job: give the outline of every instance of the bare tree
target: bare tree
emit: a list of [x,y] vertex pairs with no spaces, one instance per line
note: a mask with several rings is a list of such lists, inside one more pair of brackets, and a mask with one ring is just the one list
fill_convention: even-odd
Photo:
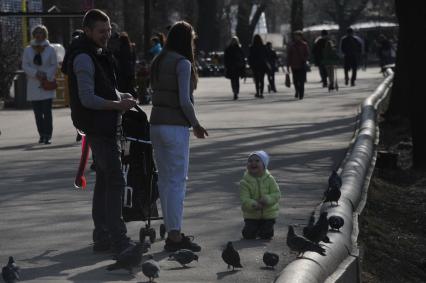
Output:
[[219,47],[220,34],[219,25],[218,0],[209,0],[211,1],[198,0],[198,7],[199,15],[197,27],[198,35],[198,49],[205,51],[217,50]]
[[[238,0],[238,8],[237,25],[236,32],[244,49],[247,49],[253,36],[256,26],[262,14],[265,10],[269,4],[270,0],[262,0],[256,3],[251,1],[243,0]],[[254,4],[258,4],[256,10],[252,18],[250,19],[251,12]]]
[[326,5],[325,12],[334,22],[338,24],[339,28],[339,34],[341,35],[345,34],[346,30],[359,19],[362,14],[363,10],[366,8],[367,4],[370,0],[326,0],[326,3],[321,1],[315,2],[318,8],[320,9],[319,5]]

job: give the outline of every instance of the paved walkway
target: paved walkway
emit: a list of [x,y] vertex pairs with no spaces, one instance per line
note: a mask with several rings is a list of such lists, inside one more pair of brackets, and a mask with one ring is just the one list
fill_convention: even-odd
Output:
[[[158,282],[269,282],[296,256],[288,251],[285,242],[288,224],[295,224],[299,233],[309,214],[319,203],[331,169],[337,167],[344,156],[354,130],[358,105],[373,91],[382,79],[379,69],[360,70],[356,88],[342,85],[339,93],[329,93],[321,87],[316,69],[309,73],[305,100],[294,100],[293,91],[285,87],[282,74],[277,79],[279,93],[265,95],[265,100],[255,99],[251,79],[241,85],[240,101],[231,101],[230,82],[223,78],[201,78],[196,93],[196,102],[200,120],[211,135],[205,140],[191,139],[190,169],[185,209],[184,232],[194,235],[203,248],[199,261],[182,270],[178,264],[167,260],[167,254],[162,251],[163,242],[154,242],[152,252],[162,268]],[[75,190],[72,185],[80,154],[80,145],[75,143],[75,132],[69,117],[69,109],[55,109],[53,143],[47,146],[38,144],[33,115],[31,110],[0,110],[0,173],[0,265],[5,265],[8,255],[13,255],[22,269],[23,282],[148,282],[141,272],[133,276],[124,271],[107,272],[104,267],[112,262],[107,254],[92,254],[91,239],[92,228],[91,203],[94,172],[88,172],[88,190]],[[243,173],[247,156],[251,151],[264,149],[271,155],[270,168],[282,189],[281,214],[276,224],[275,237],[271,242],[239,240],[242,221],[237,184]],[[232,241],[241,254],[244,269],[234,272],[229,272],[219,256],[226,241]],[[281,260],[276,270],[263,269],[262,256],[265,250],[279,252]],[[128,225],[129,235],[137,241],[142,222],[133,222]],[[157,230],[161,221],[154,221],[153,225]],[[151,108],[144,105],[148,114]]]

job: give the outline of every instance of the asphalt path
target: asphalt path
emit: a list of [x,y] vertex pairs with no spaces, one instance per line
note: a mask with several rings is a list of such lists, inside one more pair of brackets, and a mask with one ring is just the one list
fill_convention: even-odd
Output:
[[[168,259],[168,254],[163,251],[164,242],[158,241],[153,244],[150,252],[161,265],[160,278],[155,282],[270,282],[296,255],[290,252],[285,243],[288,224],[294,224],[299,234],[310,213],[319,205],[330,171],[340,165],[355,129],[358,106],[379,84],[383,78],[376,67],[359,73],[356,87],[343,86],[342,70],[338,70],[341,83],[339,91],[330,93],[321,86],[316,68],[309,73],[304,100],[295,100],[293,89],[285,88],[283,74],[277,76],[278,93],[266,94],[264,99],[254,99],[254,86],[251,79],[241,83],[240,99],[233,102],[229,81],[223,78],[201,78],[195,94],[196,108],[200,122],[209,131],[209,138],[202,140],[191,138],[191,152],[183,230],[187,234],[193,235],[203,249],[199,254],[200,259],[185,268]],[[87,171],[88,186],[86,190],[73,189],[73,182],[80,155],[80,145],[75,142],[75,131],[70,120],[69,108],[56,108],[54,112],[54,133],[51,145],[39,145],[32,110],[0,110],[0,241],[0,265],[4,265],[11,254],[21,268],[23,282],[148,282],[140,270],[132,276],[125,271],[106,272],[105,267],[113,262],[110,254],[93,254],[91,245],[92,233],[91,205],[94,172]],[[244,173],[247,155],[255,150],[264,150],[270,154],[270,170],[281,188],[280,215],[275,226],[275,236],[272,241],[241,240],[242,218],[239,199],[238,183]],[[243,268],[236,271],[229,271],[221,259],[221,252],[227,241],[233,241],[241,256]],[[262,256],[265,250],[280,254],[280,262],[274,271],[263,267]],[[129,235],[137,241],[142,222],[130,222],[128,226]],[[157,231],[161,221],[157,220],[151,223]],[[142,106],[148,114],[151,106]]]

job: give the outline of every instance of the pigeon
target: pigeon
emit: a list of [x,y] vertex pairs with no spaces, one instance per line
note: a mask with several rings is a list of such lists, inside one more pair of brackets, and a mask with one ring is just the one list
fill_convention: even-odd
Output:
[[328,219],[329,226],[333,229],[331,230],[335,230],[339,231],[340,228],[343,227],[344,223],[344,219],[342,217],[338,216],[330,216]]
[[310,227],[308,226],[303,229],[303,236],[309,240],[315,243],[319,243],[321,241],[328,243],[330,242],[328,237],[326,236],[328,231],[329,221],[328,223],[327,217],[328,213],[326,212],[322,212],[318,220],[314,225]]
[[338,200],[340,199],[341,193],[340,189],[331,189],[329,188],[324,194],[324,202],[330,202],[331,204],[335,201],[338,206]]
[[10,256],[8,262],[8,264],[2,268],[2,274],[3,280],[7,283],[13,283],[20,280],[20,274],[19,269],[20,269],[16,264],[12,256]]
[[227,265],[228,263],[228,269],[229,269],[231,265],[233,270],[236,268],[234,267],[241,268],[242,268],[242,266],[240,262],[240,256],[238,252],[234,248],[232,242],[228,242],[225,249],[223,250],[222,254],[222,258]]
[[142,259],[142,254],[147,251],[147,246],[146,242],[142,243],[139,243],[135,246],[131,246],[119,254],[116,259],[116,263],[107,266],[107,270],[110,271],[119,269],[123,269],[128,270],[130,274],[133,274],[133,268],[137,266],[141,263]]
[[267,267],[269,267],[273,268],[278,264],[279,260],[279,256],[277,254],[270,252],[265,252],[263,256],[263,261]]
[[325,256],[325,249],[320,246],[320,245],[309,240],[303,237],[296,234],[295,234],[293,226],[289,225],[289,227],[287,237],[287,244],[290,249],[299,253],[299,256],[304,254],[306,251],[310,251],[315,252],[323,256]]
[[311,214],[310,218],[309,218],[307,226],[303,228],[303,235],[304,235],[310,231],[314,225],[315,223],[315,211],[312,211]]
[[170,254],[169,259],[173,260],[173,259],[179,263],[184,267],[186,267],[186,265],[190,263],[194,260],[198,261],[198,257],[193,251],[186,249],[182,249]]
[[336,170],[333,170],[331,175],[329,176],[328,183],[329,189],[340,189],[342,185],[342,181],[341,177],[337,174]]
[[149,259],[145,261],[142,265],[142,271],[145,276],[149,278],[149,283],[153,282],[153,279],[159,277],[160,267],[158,263],[154,260],[152,255],[149,255],[148,257]]

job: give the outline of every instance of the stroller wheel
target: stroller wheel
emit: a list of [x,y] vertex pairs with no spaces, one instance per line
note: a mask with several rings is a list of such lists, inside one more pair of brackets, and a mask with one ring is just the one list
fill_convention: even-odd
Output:
[[164,239],[165,238],[166,230],[165,226],[166,225],[162,224],[161,223],[159,231],[161,239]]
[[146,235],[147,237],[147,229],[145,228],[141,228],[139,232],[139,239],[140,243],[143,243],[145,240]]
[[151,242],[152,243],[154,243],[156,239],[156,233],[155,229],[151,228],[147,229],[149,230],[148,233],[150,235],[148,235]]

